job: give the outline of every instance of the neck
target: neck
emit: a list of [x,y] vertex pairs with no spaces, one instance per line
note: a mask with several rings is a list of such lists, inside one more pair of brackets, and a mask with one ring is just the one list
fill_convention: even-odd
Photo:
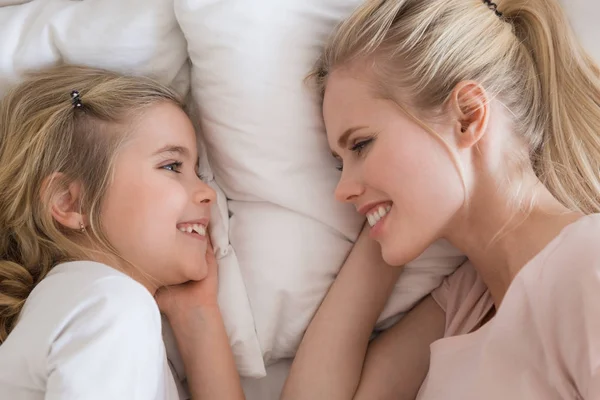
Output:
[[116,256],[99,250],[95,251],[91,251],[88,257],[91,261],[99,262],[109,266],[129,276],[133,279],[141,284],[154,296],[158,288],[158,286],[155,281],[138,269]]
[[581,214],[572,212],[559,203],[544,187],[538,187],[534,196],[530,199],[533,206],[526,210],[517,210],[509,206],[506,198],[493,198],[489,196],[478,203],[473,202],[467,215],[458,217],[453,230],[445,236],[453,245],[462,250],[473,264],[492,295],[496,308],[500,305],[511,283],[520,270],[560,233],[568,225],[580,218]]

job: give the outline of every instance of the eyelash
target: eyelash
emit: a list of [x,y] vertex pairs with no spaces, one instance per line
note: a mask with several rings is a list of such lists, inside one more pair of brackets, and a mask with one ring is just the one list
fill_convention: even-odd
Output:
[[[374,138],[370,138],[355,143],[355,144],[348,149],[353,152],[358,156],[361,156],[368,146],[373,142]],[[343,171],[343,164],[341,164],[335,167],[340,171]]]
[[[181,162],[172,162],[172,163],[162,166],[161,168],[166,170],[178,173],[181,173],[180,169],[183,163]],[[173,168],[168,168],[171,167]]]
[[350,149],[351,151],[355,152],[358,156],[362,155],[363,152],[368,145],[370,145],[373,140],[373,138],[369,138],[358,142],[353,145]]
[[[181,173],[181,168],[183,164],[182,162],[178,161],[177,162],[173,162],[163,166],[160,168],[177,173]],[[207,177],[197,172],[196,173],[197,177],[201,180],[205,182],[207,181]],[[173,168],[168,168],[168,167],[172,167]]]

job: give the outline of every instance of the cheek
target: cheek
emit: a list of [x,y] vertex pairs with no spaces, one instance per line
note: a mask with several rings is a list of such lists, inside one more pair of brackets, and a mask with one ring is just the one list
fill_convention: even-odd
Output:
[[387,227],[381,238],[382,252],[385,261],[393,265],[401,265],[419,256],[429,245],[442,236],[445,228],[462,205],[463,197],[462,183],[449,153],[435,139],[423,138],[423,140],[406,140],[401,143],[389,141],[381,144],[369,154],[364,164],[365,182],[377,192],[380,192],[394,203]]
[[165,176],[154,176],[139,183],[137,188],[134,189],[136,197],[143,207],[146,212],[155,214],[156,216],[178,214],[183,217],[181,214],[187,205],[189,198],[188,194],[183,185],[175,180]]
[[140,175],[133,177],[122,176],[115,177],[115,181],[108,192],[103,210],[103,217],[105,229],[117,248],[124,246],[129,242],[135,241],[144,247],[165,239],[165,235],[172,235],[180,218],[184,217],[183,212],[187,204],[187,194],[181,185],[167,177],[163,177],[157,174],[153,176],[146,176]]
[[368,155],[364,164],[365,181],[368,185],[384,193],[395,203],[399,205],[412,201],[428,182],[423,179],[432,166],[423,160],[428,159],[427,151],[421,143],[404,140],[394,139],[390,140],[383,140],[375,145],[373,149]]
[[456,198],[458,192],[462,198],[462,184],[456,168],[448,152],[438,140],[425,132],[418,132],[412,135],[406,135],[401,139],[397,137],[380,144],[370,156],[365,166],[366,172],[381,190],[385,192],[395,202],[412,204],[416,208],[430,207],[439,203],[441,198],[448,200]]
[[421,254],[436,240],[442,236],[445,228],[457,211],[460,203],[455,201],[456,197],[454,191],[455,187],[446,181],[447,177],[443,171],[448,168],[447,164],[433,161],[426,163],[422,162],[426,157],[417,153],[404,152],[395,153],[386,149],[376,161],[382,163],[387,159],[389,161],[377,176],[376,188],[394,203],[380,239],[383,259],[390,265],[400,266],[415,259]]

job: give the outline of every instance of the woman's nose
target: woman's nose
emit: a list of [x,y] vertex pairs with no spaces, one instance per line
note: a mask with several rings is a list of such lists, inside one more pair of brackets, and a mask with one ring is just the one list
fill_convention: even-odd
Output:
[[335,197],[337,201],[346,203],[351,202],[364,193],[364,187],[361,183],[356,180],[351,178],[347,173],[343,172],[335,191]]

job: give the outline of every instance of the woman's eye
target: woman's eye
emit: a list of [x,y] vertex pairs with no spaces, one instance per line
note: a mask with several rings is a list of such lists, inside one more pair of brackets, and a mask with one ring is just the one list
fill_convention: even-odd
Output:
[[181,173],[181,169],[182,163],[180,162],[175,162],[168,164],[161,167],[163,169],[164,169],[178,173]]
[[198,172],[196,174],[199,179],[204,182],[207,182],[208,181],[208,177]]
[[336,169],[341,172],[342,170],[343,172],[343,164],[340,163],[340,164],[336,166]]
[[361,155],[368,145],[369,146],[373,141],[372,137],[371,139],[367,139],[356,143],[349,149],[354,152],[358,155]]

